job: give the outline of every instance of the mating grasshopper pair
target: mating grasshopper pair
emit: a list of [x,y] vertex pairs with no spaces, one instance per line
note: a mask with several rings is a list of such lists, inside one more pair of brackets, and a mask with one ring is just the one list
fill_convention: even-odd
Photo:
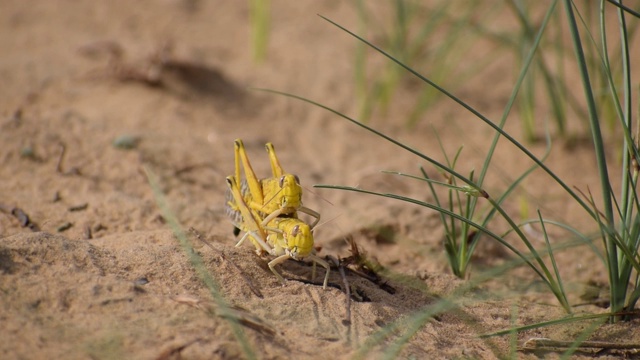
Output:
[[[327,286],[330,268],[327,262],[314,254],[312,229],[318,223],[320,216],[317,212],[302,206],[302,190],[297,177],[284,172],[275,153],[275,149],[271,143],[266,144],[272,171],[272,177],[259,180],[252,169],[242,141],[238,139],[234,142],[235,162],[235,176],[226,177],[228,188],[225,209],[233,224],[245,233],[236,246],[240,246],[246,238],[250,239],[259,255],[265,252],[277,257],[268,263],[270,269],[284,286],[284,279],[274,267],[290,258],[297,260],[308,259],[314,262],[312,277],[315,277],[315,263],[319,264],[326,269],[323,288]],[[315,218],[314,223],[310,225],[299,219],[297,215],[298,210]],[[241,179],[241,167],[243,167],[246,179]]]

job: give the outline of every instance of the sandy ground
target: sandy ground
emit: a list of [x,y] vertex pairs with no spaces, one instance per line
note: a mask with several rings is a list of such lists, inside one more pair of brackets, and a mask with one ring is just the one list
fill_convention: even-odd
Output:
[[[450,275],[442,247],[443,230],[436,213],[417,206],[360,194],[311,188],[313,184],[343,184],[432,200],[425,184],[380,172],[385,169],[417,174],[421,164],[437,179],[439,175],[425,162],[321,109],[279,96],[248,90],[252,86],[304,95],[357,117],[357,100],[353,83],[355,40],[315,15],[319,13],[353,29],[357,27],[356,7],[341,1],[308,2],[272,1],[272,31],[266,60],[259,65],[251,59],[248,2],[180,0],[116,2],[72,1],[3,1],[0,17],[0,143],[0,358],[7,359],[199,359],[247,357],[239,336],[258,359],[379,357],[415,327],[398,354],[402,358],[529,358],[558,356],[559,352],[538,353],[516,352],[515,346],[535,336],[571,341],[589,326],[588,322],[525,331],[514,337],[479,338],[481,334],[565,316],[563,311],[528,269],[514,269],[486,283],[469,287],[478,273],[512,258],[508,252],[488,239],[479,245],[469,282]],[[243,138],[257,174],[266,177],[271,172],[263,144],[273,141],[285,169],[301,177],[305,205],[322,213],[322,223],[314,233],[320,256],[343,258],[353,255],[345,239],[351,237],[368,257],[384,267],[381,281],[370,281],[351,272],[345,273],[353,294],[348,305],[343,278],[334,266],[327,290],[310,280],[311,265],[290,261],[279,267],[288,281],[283,288],[267,268],[268,257],[258,257],[249,245],[238,247],[224,209],[225,176],[233,173],[233,139]],[[371,125],[439,159],[443,158],[433,131],[438,133],[449,156],[462,144],[461,173],[480,166],[491,131],[448,100],[439,101],[413,129],[404,125],[416,83],[403,86],[389,109],[372,117]],[[518,219],[520,202],[527,203],[532,214],[540,206],[546,216],[569,222],[584,231],[593,230],[579,209],[543,173],[535,173],[505,206]],[[508,58],[491,63],[480,75],[457,92],[489,117],[497,120],[509,95],[513,72]],[[572,304],[579,304],[586,284],[606,281],[603,264],[585,247],[557,254]],[[144,169],[154,172],[171,208],[198,254],[232,310],[219,307],[162,215]],[[558,140],[547,163],[573,186],[596,188],[592,151],[580,145],[568,147]],[[495,194],[531,164],[508,145],[501,146],[486,189]],[[640,335],[635,322],[602,326],[591,336],[592,340],[639,343]],[[579,353],[581,357],[634,357],[628,352]],[[456,303],[433,317],[421,314],[444,304],[443,297]],[[575,313],[599,313],[607,310],[591,304],[575,307]],[[507,128],[520,135],[516,115]],[[535,144],[531,150],[542,155],[545,146]],[[573,123],[571,130],[580,135],[584,128]],[[227,321],[239,317],[240,326]],[[552,242],[567,240],[558,234]]]

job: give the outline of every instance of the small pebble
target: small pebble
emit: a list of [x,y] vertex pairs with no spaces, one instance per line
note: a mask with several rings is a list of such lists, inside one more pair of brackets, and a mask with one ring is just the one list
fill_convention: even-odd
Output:
[[126,135],[121,135],[114,139],[112,143],[113,146],[117,148],[122,149],[128,150],[133,149],[137,147],[140,141],[140,137],[134,135],[130,135],[124,134]]
[[57,227],[57,232],[63,232],[71,228],[74,225],[70,222],[66,222]]
[[138,286],[145,285],[150,282],[149,281],[146,277],[142,277],[140,278],[139,278],[134,281],[134,285]]
[[29,146],[24,146],[20,151],[20,156],[24,158],[32,159],[32,160],[36,159],[35,151],[34,151],[33,147]]
[[88,203],[84,203],[74,206],[70,207],[67,209],[71,212],[78,211],[82,211],[87,209],[88,207]]

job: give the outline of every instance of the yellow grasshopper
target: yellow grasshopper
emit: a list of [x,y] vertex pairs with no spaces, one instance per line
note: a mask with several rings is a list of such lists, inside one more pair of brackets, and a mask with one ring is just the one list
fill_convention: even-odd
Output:
[[[297,218],[297,211],[305,213],[315,218],[314,222],[310,225],[311,229],[320,221],[320,214],[313,210],[302,206],[302,190],[298,177],[291,174],[285,173],[276,155],[274,147],[271,143],[266,143],[266,148],[270,162],[273,176],[269,178],[258,179],[250,163],[242,140],[236,138],[234,142],[235,164],[235,179],[239,182],[240,190],[244,201],[250,209],[257,211],[263,226],[280,216]],[[241,181],[241,166],[244,170],[246,181]]]
[[268,263],[270,269],[284,286],[284,279],[274,267],[290,258],[296,260],[310,259],[313,263],[312,280],[315,276],[316,263],[324,267],[326,271],[322,289],[326,289],[330,270],[329,263],[314,254],[314,241],[310,226],[300,219],[289,217],[274,217],[264,225],[258,211],[249,207],[246,203],[240,187],[235,177],[229,175],[226,179],[229,190],[227,197],[226,209],[231,218],[234,226],[246,232],[235,246],[240,246],[248,236],[259,255],[265,252],[277,257]]

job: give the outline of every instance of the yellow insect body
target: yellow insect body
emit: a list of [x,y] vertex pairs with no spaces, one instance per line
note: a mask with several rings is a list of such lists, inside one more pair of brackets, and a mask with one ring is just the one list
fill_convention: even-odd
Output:
[[266,253],[277,257],[268,263],[269,268],[284,286],[284,279],[274,267],[290,258],[297,260],[309,259],[314,263],[312,278],[315,278],[315,263],[319,264],[326,269],[323,288],[327,286],[330,268],[327,262],[314,254],[314,241],[310,226],[298,218],[274,217],[266,225],[262,225],[261,218],[256,210],[250,208],[246,203],[241,190],[236,180],[232,175],[226,178],[231,198],[227,200],[227,209],[234,225],[246,233],[235,246],[240,246],[248,237],[255,247],[258,254]]
[[246,187],[243,180],[241,190],[243,199],[249,208],[258,212],[263,227],[275,218],[284,215],[297,218],[297,210],[316,218],[311,225],[311,229],[320,221],[320,214],[313,210],[302,206],[302,189],[297,176],[284,172],[276,155],[274,146],[268,142],[266,146],[272,171],[272,177],[259,180],[254,172],[250,163],[241,139],[236,139],[234,143],[235,161],[235,179],[240,182],[241,176],[241,168],[244,168],[246,180]]
[[260,217],[256,211],[248,207],[244,199],[240,188],[234,176],[230,176],[226,178],[228,187],[227,200],[225,206],[226,213],[230,218],[234,226],[246,233],[237,244],[239,247],[248,236],[256,248],[256,252],[260,255],[264,252],[271,252],[271,247],[266,243],[267,235],[264,228],[259,221]]
[[314,239],[309,225],[298,219],[290,218],[276,218],[267,224],[267,230],[271,232],[267,238],[267,243],[273,247],[275,255],[281,256],[285,254],[296,260],[304,258],[312,254],[313,251]]

